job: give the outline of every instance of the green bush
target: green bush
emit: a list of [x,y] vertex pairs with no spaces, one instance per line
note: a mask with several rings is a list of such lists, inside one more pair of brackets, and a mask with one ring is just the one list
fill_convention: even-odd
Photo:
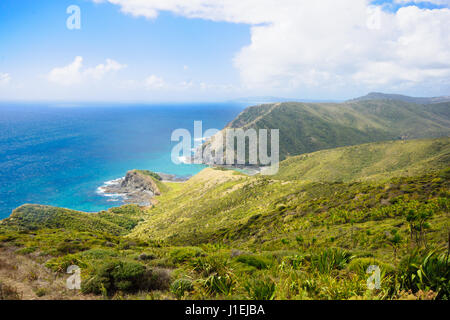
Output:
[[218,255],[212,255],[214,256],[200,257],[196,259],[191,263],[195,271],[206,277],[214,273],[221,274],[226,273],[229,269],[229,265],[228,260],[226,257]]
[[274,282],[271,279],[267,278],[265,279],[258,279],[247,281],[244,287],[247,292],[249,296],[252,300],[273,300],[275,296],[275,292],[276,286]]
[[37,247],[26,247],[24,248],[18,249],[16,252],[16,253],[21,254],[27,254],[35,252],[37,249]]
[[83,269],[87,267],[87,265],[84,259],[78,254],[69,254],[61,257],[53,258],[46,262],[45,266],[53,271],[58,272],[65,273],[70,265],[75,265]]
[[62,255],[75,253],[89,249],[89,247],[78,242],[62,242],[56,246],[56,250],[58,254]]
[[347,251],[336,248],[329,248],[322,251],[311,256],[311,267],[321,273],[326,274],[330,273],[332,270],[337,269],[339,270],[345,268],[348,262],[352,260],[353,256]]
[[300,269],[305,263],[306,260],[304,256],[300,255],[296,255],[292,256],[288,256],[283,259],[283,262],[289,264],[287,265],[292,266],[293,269],[296,270]]
[[366,272],[369,266],[372,265],[379,266],[382,276],[385,274],[388,275],[394,275],[395,271],[394,267],[388,264],[374,258],[366,257],[364,258],[355,258],[348,264],[347,269],[355,273],[363,278],[367,278],[369,276]]
[[403,289],[415,292],[420,290],[425,291],[431,290],[437,293],[437,299],[450,299],[450,278],[449,257],[447,253],[434,251],[422,251],[416,250],[401,261],[399,267],[398,272],[401,283]]
[[91,259],[101,260],[109,258],[116,257],[118,254],[114,250],[108,249],[94,248],[96,249],[90,249],[79,254],[83,257],[85,257]]
[[188,279],[182,278],[183,279],[178,279],[173,282],[170,287],[171,292],[178,298],[176,299],[180,299],[184,296],[185,292],[189,292],[193,290],[193,286],[192,281]]
[[138,263],[129,261],[109,261],[104,263],[94,270],[92,276],[87,280],[82,282],[82,292],[87,293],[101,294],[106,291],[108,295],[114,294],[116,291],[135,292],[142,288],[144,277],[146,270],[144,266]]
[[200,248],[196,247],[179,247],[181,248],[176,248],[171,250],[170,255],[171,258],[174,263],[179,263],[184,262],[193,258],[203,256],[205,255],[204,251]]
[[46,288],[37,288],[35,291],[36,296],[41,297],[45,296],[48,293]]
[[143,173],[141,174],[147,175],[159,181],[163,180],[161,179],[163,178],[156,173],[149,170],[138,170],[138,172]]
[[268,259],[263,257],[259,257],[254,255],[239,255],[236,260],[239,262],[252,266],[260,270],[269,268],[272,262]]
[[204,286],[210,294],[213,293],[226,295],[230,295],[235,284],[234,275],[230,272],[222,275],[215,273],[211,275],[205,280],[203,282]]
[[143,261],[154,260],[158,257],[155,254],[151,253],[141,253],[137,258],[137,259]]

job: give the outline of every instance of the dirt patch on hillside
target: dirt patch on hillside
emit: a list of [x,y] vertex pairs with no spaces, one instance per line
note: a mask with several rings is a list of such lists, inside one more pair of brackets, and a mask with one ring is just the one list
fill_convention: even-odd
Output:
[[60,275],[53,272],[37,261],[40,257],[36,256],[16,254],[15,248],[9,247],[0,247],[0,287],[3,293],[0,292],[0,297],[4,299],[39,300],[85,300],[98,299],[98,297],[91,295],[82,295],[79,290],[70,290],[66,288],[66,280],[69,275]]

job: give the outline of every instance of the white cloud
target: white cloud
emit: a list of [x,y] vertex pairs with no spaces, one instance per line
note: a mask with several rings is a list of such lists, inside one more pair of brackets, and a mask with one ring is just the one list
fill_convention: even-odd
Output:
[[5,86],[7,85],[11,82],[11,78],[10,74],[6,73],[0,73],[0,86]]
[[81,83],[87,80],[101,80],[106,74],[120,70],[126,67],[126,65],[119,64],[119,63],[111,59],[106,59],[106,64],[100,64],[94,67],[90,68],[83,68],[83,59],[81,56],[77,56],[72,63],[66,66],[52,69],[48,74],[47,79],[51,82],[59,84],[64,86],[68,86]]
[[114,72],[122,69],[126,67],[126,65],[123,65],[114,60],[110,59],[106,59],[106,64],[100,64],[93,68],[88,69],[84,72],[86,76],[90,76],[93,78],[98,80],[103,78],[104,75],[110,72]]
[[[448,8],[430,10],[422,9],[412,5],[401,8],[396,12],[383,11],[381,6],[372,5],[370,0],[323,0],[319,1],[301,0],[233,0],[106,0],[120,7],[123,13],[153,19],[157,17],[160,11],[169,11],[184,17],[249,24],[251,28],[251,43],[236,54],[234,64],[240,73],[243,85],[247,88],[275,88],[294,89],[315,87],[326,91],[330,89],[345,88],[367,84],[374,86],[386,87],[400,85],[419,86],[424,83],[430,84],[448,82],[450,70],[450,12]],[[449,0],[431,0],[431,3],[449,5]],[[422,0],[409,1],[395,0],[399,3],[418,3]]]
[[49,81],[63,85],[70,85],[81,82],[82,76],[81,71],[83,59],[81,56],[77,56],[73,62],[66,66],[52,69],[48,75],[48,79]]
[[450,5],[450,0],[394,0],[395,3],[403,4],[414,3],[418,4],[419,3],[430,3],[438,5]]
[[144,80],[144,85],[146,89],[151,90],[160,89],[166,86],[165,82],[162,78],[155,75],[151,75]]

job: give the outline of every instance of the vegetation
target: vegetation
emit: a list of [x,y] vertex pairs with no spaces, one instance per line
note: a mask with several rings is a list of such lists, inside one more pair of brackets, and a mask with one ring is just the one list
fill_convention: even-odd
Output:
[[147,170],[136,170],[139,172],[145,175],[147,175],[151,177],[156,180],[161,181],[162,179],[157,173]]
[[321,151],[309,154],[291,157],[281,163],[279,171],[275,178],[285,180],[332,181],[342,181],[347,182],[357,180],[381,180],[394,177],[418,175],[431,169],[445,169],[450,161],[450,137],[431,140],[419,140],[397,141],[373,143]]
[[351,100],[354,101],[381,100],[402,101],[412,103],[423,104],[427,105],[428,104],[433,104],[435,105],[440,103],[449,102],[450,98],[448,97],[432,97],[428,98],[422,97],[412,97],[403,95],[395,94],[388,94],[376,92],[372,92],[364,96]]
[[[22,298],[22,292],[6,281],[19,271],[24,285],[34,285],[25,297],[39,299],[51,298],[56,289],[42,285],[41,275],[35,273],[37,266],[52,279],[67,279],[66,269],[72,264],[81,267],[82,293],[73,298],[136,299],[437,299],[449,299],[448,249],[449,229],[449,194],[450,172],[448,153],[448,138],[433,140],[377,143],[319,152],[285,160],[278,175],[250,177],[232,170],[206,169],[185,183],[165,183],[166,189],[152,208],[128,205],[96,213],[88,213],[37,205],[25,205],[15,210],[11,217],[0,222],[0,297],[7,299]],[[367,286],[368,268],[371,264],[380,267],[381,289],[370,290]],[[328,161],[342,165],[337,169],[326,169]],[[62,298],[72,298],[63,287],[59,287]],[[343,164],[352,161],[354,170]],[[20,267],[28,264],[34,267],[24,270]]]
[[450,132],[450,102],[423,105],[404,101],[383,99],[385,100],[357,100],[344,103],[304,103],[296,102],[268,104],[247,108],[230,123],[226,128],[261,129],[279,129],[280,143],[279,150],[282,161],[290,156],[299,155],[321,150],[380,141],[406,139],[433,138],[448,136]]

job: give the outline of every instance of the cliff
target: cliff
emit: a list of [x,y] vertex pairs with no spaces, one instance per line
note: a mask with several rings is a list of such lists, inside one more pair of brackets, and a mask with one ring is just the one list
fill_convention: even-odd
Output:
[[131,203],[144,206],[148,206],[153,203],[152,199],[154,196],[158,196],[168,188],[160,181],[161,177],[157,174],[153,172],[145,170],[132,170],[127,172],[126,177],[119,179],[114,183],[101,188],[105,194],[112,194],[121,195],[126,203]]

